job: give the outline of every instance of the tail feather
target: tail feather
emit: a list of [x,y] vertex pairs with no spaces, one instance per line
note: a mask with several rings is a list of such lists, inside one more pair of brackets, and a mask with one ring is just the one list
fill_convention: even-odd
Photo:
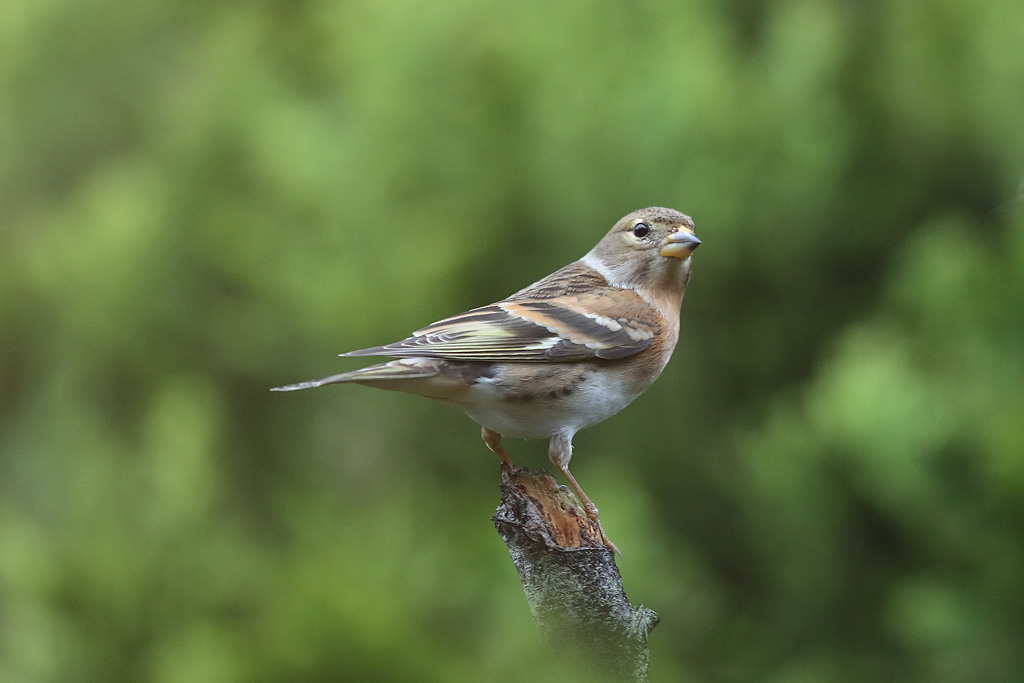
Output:
[[352,380],[348,377],[353,373],[344,373],[316,380],[312,380],[294,384],[274,387],[269,390],[273,391],[292,391],[318,387],[334,383],[344,383]]
[[[439,369],[435,361],[424,362],[419,359],[394,361],[375,365],[349,372],[339,374],[320,379],[271,388],[271,391],[293,391],[319,387],[329,384],[354,382],[375,385],[400,380],[433,379],[439,375]],[[398,385],[395,389],[403,390]],[[385,386],[381,388],[393,388]]]

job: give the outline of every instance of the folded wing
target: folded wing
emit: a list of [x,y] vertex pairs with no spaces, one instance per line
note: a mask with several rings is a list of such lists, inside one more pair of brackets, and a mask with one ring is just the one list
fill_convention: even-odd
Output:
[[646,349],[661,330],[659,316],[634,291],[614,290],[615,297],[597,291],[589,295],[533,299],[510,299],[442,320],[417,331],[407,339],[387,345],[350,352],[342,356],[431,357],[471,361],[567,361],[591,358],[614,359],[629,357]]

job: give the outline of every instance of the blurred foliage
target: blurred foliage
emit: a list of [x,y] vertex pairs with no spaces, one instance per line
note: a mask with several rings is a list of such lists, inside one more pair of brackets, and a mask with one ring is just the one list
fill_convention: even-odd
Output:
[[[1011,681],[1024,669],[1024,215],[1020,180],[1024,172],[1024,5],[1017,0],[662,2],[510,3],[373,1],[216,3],[10,0],[0,14],[0,681],[524,681],[574,677],[539,648],[514,570],[488,519],[497,501],[497,463],[464,415],[424,400],[351,386],[281,396],[268,387],[358,367],[331,354],[393,340],[435,319],[500,298],[583,254],[621,214],[649,204],[673,206],[694,216],[701,239],[676,356],[659,382],[626,412],[578,436],[575,470],[625,554],[621,564],[628,592],[664,617],[652,640],[654,679],[664,681]],[[511,442],[512,457],[531,467],[545,463],[543,445]]]

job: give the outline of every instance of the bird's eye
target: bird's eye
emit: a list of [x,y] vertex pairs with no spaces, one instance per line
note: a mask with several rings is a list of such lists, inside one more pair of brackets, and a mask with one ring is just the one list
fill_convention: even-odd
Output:
[[640,222],[635,225],[632,230],[633,235],[638,238],[643,238],[647,236],[650,231],[650,227],[646,223]]

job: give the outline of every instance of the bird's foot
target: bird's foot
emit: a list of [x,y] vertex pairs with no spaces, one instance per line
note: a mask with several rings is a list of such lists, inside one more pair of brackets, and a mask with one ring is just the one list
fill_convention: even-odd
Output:
[[598,522],[598,528],[601,534],[602,540],[605,546],[613,552],[613,554],[617,555],[622,559],[622,553],[618,548],[611,540],[604,531]]
[[611,540],[604,531],[600,523],[599,512],[595,505],[587,498],[583,504],[585,512],[588,518],[597,528],[600,533],[602,541],[606,547],[613,551],[613,553],[617,555],[621,558],[622,554],[618,548]]
[[567,479],[581,504],[587,517],[597,529],[600,533],[603,544],[615,553],[621,557],[622,553],[606,534],[601,526],[598,509],[584,491],[570,471],[565,463],[552,458],[553,461]]
[[507,466],[510,470],[514,471],[515,467],[513,463],[501,445],[501,435],[483,426],[481,433],[483,439],[488,448],[502,459],[504,466]]

